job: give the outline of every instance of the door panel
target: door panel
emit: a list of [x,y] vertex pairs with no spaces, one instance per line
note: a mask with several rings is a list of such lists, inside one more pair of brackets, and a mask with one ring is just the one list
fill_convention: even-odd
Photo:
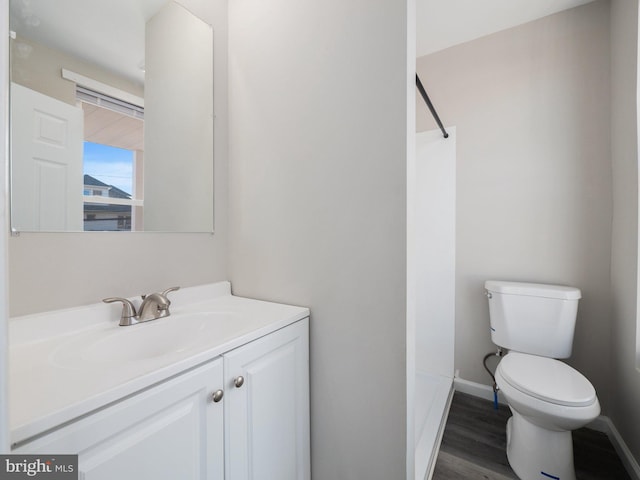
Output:
[[11,175],[12,227],[19,231],[83,231],[83,109],[68,104],[17,84],[11,83]]

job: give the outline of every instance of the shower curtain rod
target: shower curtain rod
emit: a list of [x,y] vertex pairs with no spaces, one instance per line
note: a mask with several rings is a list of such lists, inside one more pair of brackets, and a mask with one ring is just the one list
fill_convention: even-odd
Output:
[[425,89],[417,73],[416,74],[416,84],[419,91],[421,95],[428,107],[438,126],[443,134],[444,138],[448,138],[449,136],[444,127],[432,103],[429,98]]

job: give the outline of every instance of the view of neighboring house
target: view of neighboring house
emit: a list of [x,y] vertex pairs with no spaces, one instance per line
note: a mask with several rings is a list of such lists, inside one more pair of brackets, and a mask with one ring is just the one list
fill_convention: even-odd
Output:
[[[84,231],[130,231],[132,215],[131,205],[121,205],[105,203],[97,203],[84,201]],[[131,195],[116,187],[105,183],[89,175],[85,174],[83,192],[85,196],[99,196],[131,200]]]

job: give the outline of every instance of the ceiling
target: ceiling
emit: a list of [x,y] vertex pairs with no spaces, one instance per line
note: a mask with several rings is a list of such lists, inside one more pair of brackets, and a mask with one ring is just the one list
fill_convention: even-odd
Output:
[[416,10],[417,24],[417,35],[416,56],[419,57],[502,30],[516,26],[554,13],[588,3],[594,0],[417,0]]
[[[93,59],[103,67],[139,83],[144,83],[144,23],[168,0],[10,0],[11,28],[24,36],[86,59]],[[417,0],[417,57],[546,16],[594,0]]]

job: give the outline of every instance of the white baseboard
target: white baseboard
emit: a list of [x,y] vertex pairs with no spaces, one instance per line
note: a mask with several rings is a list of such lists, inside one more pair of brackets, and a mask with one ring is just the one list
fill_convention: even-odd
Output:
[[[454,380],[454,387],[456,391],[494,402],[494,397],[493,388],[487,385],[482,384],[462,379],[457,376]],[[499,393],[498,398],[499,403],[506,404],[503,397]]]
[[[640,480],[640,466],[637,460],[636,460],[612,421],[609,417],[601,416],[593,423],[600,422],[607,426],[603,433],[606,433],[615,449],[630,477],[634,480]],[[591,424],[587,427],[591,428]]]
[[[611,442],[632,480],[640,480],[640,466],[621,436],[614,424],[609,417],[601,415],[586,427],[606,434]],[[454,390],[488,400],[493,402],[493,390],[490,386],[466,380],[456,377],[454,380]],[[505,403],[504,398],[499,395],[499,403]]]

